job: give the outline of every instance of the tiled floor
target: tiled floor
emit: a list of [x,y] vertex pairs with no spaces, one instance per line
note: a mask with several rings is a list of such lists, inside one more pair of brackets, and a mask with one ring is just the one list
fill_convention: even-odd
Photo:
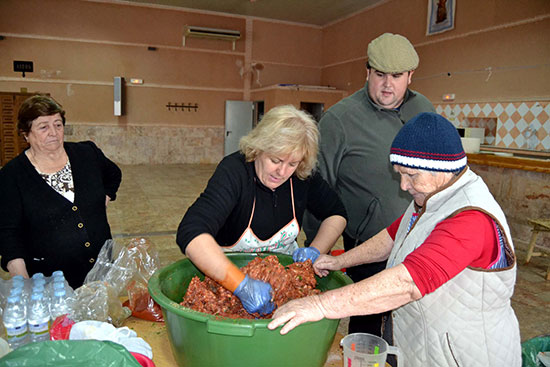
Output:
[[[157,247],[162,265],[166,265],[184,257],[175,243],[175,231],[187,207],[193,203],[205,186],[215,167],[214,165],[191,165],[181,165],[145,166],[141,165],[121,166],[123,173],[123,181],[116,201],[109,205],[108,214],[114,236],[124,243],[129,237],[146,237]],[[525,254],[525,239],[516,239],[519,268],[515,293],[511,302],[519,320],[522,340],[526,340],[536,336],[550,333],[550,281],[546,281],[544,277],[550,258],[534,257],[529,265],[522,265]]]

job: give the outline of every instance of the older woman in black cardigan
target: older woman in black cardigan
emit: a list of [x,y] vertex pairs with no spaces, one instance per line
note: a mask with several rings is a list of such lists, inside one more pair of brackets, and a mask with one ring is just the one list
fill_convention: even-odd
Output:
[[62,270],[70,285],[75,288],[82,284],[88,271],[92,268],[100,250],[106,240],[111,238],[110,228],[107,220],[106,207],[110,200],[114,200],[121,181],[121,170],[92,142],[64,143],[65,110],[50,97],[38,95],[25,100],[19,111],[17,128],[31,146],[0,170],[0,244],[1,266],[12,275],[21,275],[25,277],[40,272],[47,276],[56,270]]

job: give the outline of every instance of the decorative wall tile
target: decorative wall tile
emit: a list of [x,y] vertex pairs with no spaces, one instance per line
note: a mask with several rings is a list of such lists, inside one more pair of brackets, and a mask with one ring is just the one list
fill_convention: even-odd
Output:
[[435,105],[436,111],[446,117],[458,127],[484,127],[486,135],[484,144],[507,148],[523,149],[543,151],[550,151],[550,102],[546,101],[542,102],[509,102],[489,103],[443,104]]

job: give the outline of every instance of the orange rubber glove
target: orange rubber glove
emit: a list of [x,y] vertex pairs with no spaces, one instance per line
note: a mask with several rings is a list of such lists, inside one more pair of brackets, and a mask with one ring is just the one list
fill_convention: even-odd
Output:
[[231,291],[240,299],[242,304],[246,311],[252,314],[257,313],[264,315],[272,313],[275,307],[272,301],[272,288],[270,284],[259,280],[256,280],[247,276],[232,263],[227,269],[225,278],[220,284],[225,288]]
[[232,262],[227,268],[225,277],[220,283],[223,287],[233,292],[236,290],[239,285],[245,278],[245,274],[235,265]]

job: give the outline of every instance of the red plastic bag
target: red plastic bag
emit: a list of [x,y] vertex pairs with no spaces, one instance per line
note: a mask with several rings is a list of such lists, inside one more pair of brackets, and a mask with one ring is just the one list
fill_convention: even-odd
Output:
[[129,353],[139,362],[142,367],[155,367],[155,365],[153,361],[146,356],[143,355],[138,353],[132,352]]
[[68,340],[70,332],[72,327],[76,322],[69,318],[67,314],[57,317],[54,321],[50,329],[50,340]]
[[134,280],[128,285],[127,289],[129,300],[124,304],[132,310],[132,316],[150,321],[162,322],[164,321],[161,308],[150,296],[146,287],[140,282]]

